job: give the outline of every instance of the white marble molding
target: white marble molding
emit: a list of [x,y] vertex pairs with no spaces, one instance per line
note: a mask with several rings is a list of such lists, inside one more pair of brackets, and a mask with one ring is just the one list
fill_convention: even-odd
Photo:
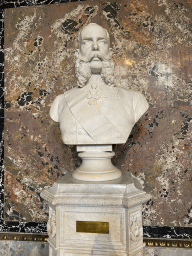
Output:
[[[142,217],[142,204],[150,199],[150,195],[143,191],[137,189],[133,182],[132,175],[128,172],[124,172],[122,177],[114,181],[110,181],[101,183],[91,182],[81,182],[73,179],[70,172],[58,181],[49,189],[42,191],[41,196],[49,202],[50,212],[49,227],[49,236],[48,240],[50,247],[50,251],[49,256],[58,256],[95,255],[105,255],[110,256],[114,255],[123,256],[143,256],[143,240]],[[109,234],[97,233],[77,232],[76,227],[77,221],[100,222],[107,222],[109,226]]]

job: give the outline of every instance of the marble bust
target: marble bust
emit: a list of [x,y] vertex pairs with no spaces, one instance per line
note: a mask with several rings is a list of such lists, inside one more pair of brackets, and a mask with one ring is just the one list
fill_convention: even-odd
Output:
[[79,48],[77,52],[76,73],[79,87],[74,88],[56,97],[51,106],[50,115],[53,120],[60,123],[60,129],[64,143],[70,145],[82,145],[105,144],[116,144],[125,143],[130,133],[132,128],[141,116],[145,113],[148,108],[148,104],[144,96],[139,92],[129,90],[119,87],[114,87],[114,64],[112,61],[112,53],[110,47],[110,41],[108,32],[100,26],[94,23],[91,23],[83,28],[79,34]]
[[[125,143],[134,125],[145,112],[148,108],[148,104],[144,96],[139,92],[128,90],[114,85],[114,64],[112,60],[112,52],[110,48],[110,40],[108,32],[98,24],[90,23],[81,30],[78,37],[79,47],[76,52],[77,57],[76,68],[76,74],[78,82],[78,87],[72,89],[56,97],[52,104],[50,111],[50,115],[53,120],[60,123],[60,127],[62,138],[64,143],[70,145],[77,145],[80,151],[99,151],[112,151],[112,148],[107,147],[108,145]],[[104,179],[115,179],[111,177]],[[119,173],[115,178],[120,177]],[[105,149],[101,148],[105,145]],[[92,168],[93,164],[88,168]],[[92,146],[97,145],[97,147]],[[98,181],[99,179],[97,174]]]

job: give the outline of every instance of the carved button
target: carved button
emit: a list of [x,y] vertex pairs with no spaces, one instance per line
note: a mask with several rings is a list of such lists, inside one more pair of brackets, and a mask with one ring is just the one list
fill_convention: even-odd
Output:
[[106,113],[107,115],[111,115],[111,110],[107,110]]
[[78,135],[82,135],[83,134],[82,130],[79,130],[78,133]]

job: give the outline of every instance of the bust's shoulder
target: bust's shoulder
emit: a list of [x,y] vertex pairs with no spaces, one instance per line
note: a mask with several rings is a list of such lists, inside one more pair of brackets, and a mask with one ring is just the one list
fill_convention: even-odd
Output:
[[71,95],[75,94],[79,92],[81,88],[75,87],[71,89],[64,92],[63,96],[64,94],[64,98],[65,97],[71,94],[73,94]]
[[77,96],[80,91],[82,89],[78,87],[75,87],[71,89],[65,92],[64,91],[64,96],[65,98],[70,97],[70,98],[73,97],[71,98],[76,97],[76,94]]
[[50,111],[50,115],[53,120],[57,122],[58,122],[59,114],[58,116],[59,110],[62,106],[63,103],[61,103],[65,101],[63,101],[64,97],[64,94],[61,94],[57,96],[54,100],[51,105]]
[[53,102],[54,103],[58,102],[59,103],[63,98],[64,97],[64,93],[62,94],[61,94],[57,96],[56,97]]
[[57,96],[56,97],[54,100],[52,104],[60,104],[60,102],[65,102],[63,101],[65,97],[71,94],[72,94],[72,95],[77,93],[79,89],[80,88],[73,88],[71,89],[64,92],[64,93]]
[[142,95],[142,93],[138,91],[134,91],[121,87],[117,86],[116,88],[117,88],[120,95],[120,96],[124,97],[122,96],[128,97],[126,96],[133,97],[140,97],[138,96]]
[[123,98],[131,100],[136,100],[138,98],[142,98],[144,97],[142,93],[138,91],[135,91],[127,89],[120,87],[115,87],[119,90],[118,91],[120,98],[125,99]]
[[149,105],[145,97],[142,93],[138,91],[134,91],[119,87],[118,86],[118,91],[121,101],[122,103],[123,101],[124,106],[128,107],[131,105],[134,111],[135,118],[135,122],[146,112],[149,107]]

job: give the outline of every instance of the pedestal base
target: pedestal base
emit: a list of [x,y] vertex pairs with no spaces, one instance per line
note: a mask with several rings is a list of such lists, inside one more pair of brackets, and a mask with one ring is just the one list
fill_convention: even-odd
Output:
[[75,170],[72,174],[72,177],[78,180],[87,181],[104,181],[113,180],[117,179],[121,177],[121,171],[112,164],[111,159],[115,154],[114,152],[83,152],[78,154],[78,156],[82,158],[82,163],[80,167]]
[[82,163],[80,167],[75,170],[72,174],[72,177],[78,180],[85,181],[105,181],[114,180],[120,178],[122,174],[121,171],[112,164],[111,159],[115,154],[112,150],[112,145],[86,145],[82,146],[77,146],[77,148],[78,156],[82,159]]
[[132,177],[129,172],[124,172],[122,177],[116,180],[101,183],[87,182],[83,183],[72,178],[71,174],[68,174],[58,181],[49,189],[42,191],[41,196],[49,202],[49,215],[48,228],[49,238],[48,240],[50,248],[49,256],[67,256],[90,255],[142,256],[143,241],[142,220],[142,204],[151,198],[143,191],[137,189],[134,185]]

